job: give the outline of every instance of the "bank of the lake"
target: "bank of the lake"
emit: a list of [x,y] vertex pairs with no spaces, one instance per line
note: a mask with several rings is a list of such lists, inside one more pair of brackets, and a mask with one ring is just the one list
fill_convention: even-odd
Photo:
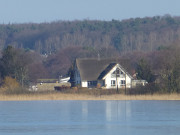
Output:
[[0,97],[0,101],[24,101],[41,100],[180,100],[180,94],[157,94],[149,95],[151,94],[143,95],[128,95],[122,94],[104,95],[94,95],[80,94],[76,94],[62,93],[56,92],[58,93],[46,93],[22,94],[1,94]]

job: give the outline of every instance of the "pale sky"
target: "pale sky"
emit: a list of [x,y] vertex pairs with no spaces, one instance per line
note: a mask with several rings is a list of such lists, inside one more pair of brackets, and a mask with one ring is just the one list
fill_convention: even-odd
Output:
[[159,15],[162,16],[166,14],[169,14],[173,16],[180,16],[180,0],[0,0],[0,23],[24,23],[35,22],[33,23],[49,22],[61,20],[63,21],[80,20],[88,19],[91,20],[104,20],[108,21],[113,19],[120,20],[139,17],[151,17]]

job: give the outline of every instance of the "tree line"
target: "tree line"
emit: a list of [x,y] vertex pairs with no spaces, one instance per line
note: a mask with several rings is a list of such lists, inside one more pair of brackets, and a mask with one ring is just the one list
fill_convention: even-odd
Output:
[[[37,79],[44,78],[57,78],[61,75],[70,75],[75,58],[82,58],[87,57],[89,58],[96,57],[96,53],[90,49],[79,47],[74,47],[66,48],[62,50],[57,53],[46,58],[42,56],[35,52],[27,50],[14,48],[14,47],[9,46],[2,52],[2,56],[0,60],[0,72],[1,84],[3,84],[3,80],[6,80],[6,77],[10,77],[15,79],[22,87],[26,87],[32,83],[36,83]],[[143,88],[143,90],[146,89],[146,92],[153,93],[157,92],[164,93],[171,93],[175,92],[180,93],[180,52],[180,45],[178,41],[174,45],[163,49],[149,52],[138,51],[134,51],[130,53],[120,54],[117,50],[105,50],[104,52],[101,52],[101,54],[106,54],[106,51],[108,51],[108,55],[103,55],[108,58],[114,58],[114,57],[122,59],[126,58],[135,71],[131,71],[137,74],[137,79],[143,79],[148,81],[148,84],[146,88]],[[114,54],[112,56],[109,54]]]
[[180,53],[179,55],[180,47],[179,41],[180,31],[180,17],[172,17],[168,15],[162,17],[158,16],[150,18],[137,18],[120,21],[116,20],[108,21],[92,21],[88,20],[67,22],[61,21],[49,23],[35,24],[0,24],[0,48],[1,52],[0,65],[0,74],[1,84],[9,77],[13,78],[23,87],[35,82],[39,79],[44,78],[57,78],[60,76],[70,75],[73,63],[76,58],[97,58],[99,54],[101,58],[124,58],[129,59],[130,63],[135,70],[138,79],[144,79],[148,81],[150,92],[180,92],[180,87],[179,83],[180,79]]
[[0,50],[10,45],[16,48],[23,48],[33,50],[40,54],[44,54],[49,55],[69,46],[95,47],[94,48],[112,47],[123,53],[131,51],[152,51],[157,49],[171,44],[175,40],[179,39],[180,35],[180,17],[172,17],[168,15],[160,16],[141,18],[130,19],[119,21],[120,20],[104,21],[93,20],[73,21],[59,21],[48,23],[42,23],[38,24],[34,23],[20,24],[0,24]]

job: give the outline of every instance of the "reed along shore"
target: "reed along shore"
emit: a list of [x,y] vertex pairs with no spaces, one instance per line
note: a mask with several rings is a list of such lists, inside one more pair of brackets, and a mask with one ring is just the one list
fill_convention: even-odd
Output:
[[156,94],[150,95],[152,94],[140,95],[129,95],[121,94],[103,95],[96,95],[78,94],[74,94],[64,93],[56,92],[54,93],[47,93],[25,94],[1,94],[0,97],[0,101],[26,101],[43,100],[180,100],[180,94]]

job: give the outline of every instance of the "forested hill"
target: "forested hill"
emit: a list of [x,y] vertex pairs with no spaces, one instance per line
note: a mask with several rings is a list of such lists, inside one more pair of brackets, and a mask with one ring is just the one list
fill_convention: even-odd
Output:
[[0,24],[0,49],[2,49],[9,45],[13,46],[16,48],[22,48],[34,50],[41,54],[51,54],[58,51],[59,49],[74,46],[78,46],[96,49],[107,48],[114,48],[120,52],[134,51],[153,51],[165,46],[171,45],[172,43],[180,38],[180,17],[172,17],[167,15],[160,17],[160,16],[141,18],[129,19],[121,21],[116,20],[108,21],[85,20],[83,21],[60,21],[49,23],[33,24],[35,23],[21,24]]
[[150,18],[151,17],[130,19],[120,21],[116,20],[108,21],[87,20],[81,21],[58,21],[50,23],[46,23],[36,24],[32,23],[24,24],[0,24],[0,85],[12,84],[11,79],[15,79],[22,87],[27,86],[32,83],[36,83],[38,79],[45,78],[57,78],[60,76],[73,75],[72,71],[75,58],[96,58],[100,55],[100,58],[117,58],[123,60],[132,67],[131,73],[136,73],[138,79],[148,80],[149,84],[145,89],[151,93],[157,92],[176,92],[180,93],[180,34],[180,17],[172,17],[167,15],[160,17],[158,16]]

